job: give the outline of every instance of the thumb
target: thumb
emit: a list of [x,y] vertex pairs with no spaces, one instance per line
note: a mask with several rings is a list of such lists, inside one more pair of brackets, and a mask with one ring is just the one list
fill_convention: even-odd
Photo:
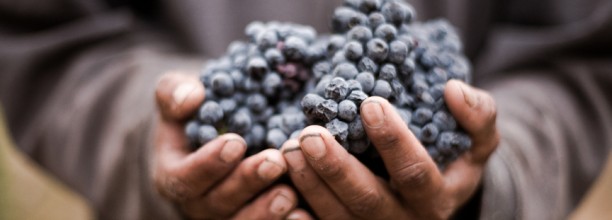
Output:
[[494,99],[487,92],[470,86],[461,81],[455,80],[451,80],[447,82],[444,96],[449,109],[458,122],[467,132],[473,140],[473,146],[472,151],[474,158],[477,162],[484,162],[493,151],[499,140],[499,136],[495,127],[497,110]]
[[167,120],[172,120],[174,121],[186,119],[188,116],[193,114],[201,104],[205,97],[205,91],[202,83],[193,75],[189,75],[177,72],[169,72],[160,77],[156,89],[156,98],[157,104],[163,118]]

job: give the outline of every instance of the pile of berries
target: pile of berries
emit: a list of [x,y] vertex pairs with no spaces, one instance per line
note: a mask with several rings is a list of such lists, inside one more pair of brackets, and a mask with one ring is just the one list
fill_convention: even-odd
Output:
[[461,43],[453,28],[444,19],[422,23],[414,22],[415,12],[411,6],[396,0],[346,0],[344,5],[335,9],[331,23],[333,34],[319,37],[311,27],[275,22],[266,23],[254,22],[248,25],[245,31],[249,42],[232,42],[225,57],[207,62],[201,77],[206,89],[206,101],[201,107],[197,116],[186,125],[186,132],[196,148],[216,137],[220,133],[231,132],[241,134],[247,142],[249,155],[270,147],[279,148],[287,139],[298,136],[301,129],[309,125],[320,125],[326,127],[345,148],[366,163],[377,155],[364,130],[360,116],[359,105],[370,96],[379,96],[387,99],[393,104],[408,127],[427,149],[432,158],[441,166],[450,162],[471,146],[471,139],[459,127],[444,103],[444,84],[451,79],[469,81],[470,71],[468,62],[461,53]]

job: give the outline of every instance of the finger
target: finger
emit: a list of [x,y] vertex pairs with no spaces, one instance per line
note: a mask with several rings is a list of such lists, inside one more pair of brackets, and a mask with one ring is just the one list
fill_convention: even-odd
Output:
[[205,192],[213,185],[231,172],[235,166],[239,163],[246,150],[246,143],[241,137],[235,134],[225,134],[208,143],[193,153],[189,153],[186,147],[186,141],[182,135],[182,129],[175,124],[166,124],[162,123],[157,131],[157,135],[154,166],[154,176],[156,185],[161,194],[173,200],[179,201],[200,196]]
[[[289,220],[313,220],[314,218],[308,213],[304,210],[302,209],[297,209],[291,212],[290,212],[286,219]],[[328,218],[321,218],[324,219],[328,219]]]
[[368,136],[383,160],[386,168],[390,175],[392,184],[396,186],[401,195],[414,207],[427,207],[432,205],[420,201],[426,201],[442,187],[443,181],[442,177],[436,165],[418,139],[412,134],[395,109],[387,100],[379,97],[370,97],[363,102],[361,106],[361,115],[364,127]]
[[164,119],[171,120],[182,120],[193,114],[197,109],[199,105],[203,102],[205,95],[205,91],[203,86],[195,76],[183,74],[176,72],[172,72],[163,75],[158,82],[156,89],[156,96],[157,104],[161,112]]
[[399,204],[387,189],[380,184],[375,176],[371,173],[369,169],[346,151],[325,128],[318,126],[309,126],[303,130],[300,136],[300,146],[306,160],[317,174],[329,187],[350,212],[358,217],[368,219],[385,219],[402,218],[403,212],[398,211],[402,209]]
[[254,219],[252,220],[261,219],[269,220],[278,219],[285,219],[289,212],[293,210],[297,203],[297,198],[294,192],[287,186],[281,185],[275,187],[262,195],[239,211],[232,219]]
[[188,213],[200,213],[201,216],[205,215],[216,219],[221,218],[225,219],[229,217],[234,213],[248,201],[272,183],[287,170],[284,159],[280,152],[275,149],[267,149],[242,161],[234,171],[221,182],[219,183],[200,199],[187,204],[185,208]]
[[284,143],[281,149],[289,168],[289,175],[296,188],[308,203],[312,209],[320,219],[355,219],[338,199],[331,190],[307,163],[300,149],[299,141],[294,139]]
[[482,175],[482,171],[485,163],[498,144],[499,140],[499,135],[495,127],[496,113],[495,103],[492,97],[487,93],[483,91],[469,86],[461,81],[452,80],[447,83],[445,90],[445,99],[450,110],[459,123],[468,133],[473,141],[472,148],[448,166],[444,173],[447,190],[455,197],[457,205],[465,202],[476,190]]
[[486,92],[472,87],[458,80],[450,80],[447,84],[445,90],[445,96],[446,102],[451,112],[460,124],[468,133],[471,137],[473,142],[473,147],[470,151],[471,162],[483,164],[492,152],[499,141],[499,136],[495,127],[496,117],[496,107],[495,102],[491,96]]

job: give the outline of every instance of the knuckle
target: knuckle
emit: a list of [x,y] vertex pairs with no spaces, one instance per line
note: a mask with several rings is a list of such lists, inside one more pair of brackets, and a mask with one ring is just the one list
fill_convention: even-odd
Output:
[[421,188],[429,185],[431,179],[429,174],[427,170],[426,163],[424,162],[415,162],[403,167],[398,169],[393,176],[393,180],[395,184],[399,187],[416,188]]
[[332,181],[340,180],[345,178],[347,174],[346,173],[342,166],[338,165],[338,163],[327,163],[319,166],[318,172],[320,176],[327,180]]
[[399,136],[392,132],[385,132],[379,137],[380,141],[380,142],[379,146],[380,150],[384,150],[388,149],[393,148],[400,145],[400,140]]
[[365,217],[370,216],[375,213],[382,208],[383,198],[381,194],[374,188],[369,187],[364,190],[360,191],[360,193],[356,193],[356,195],[350,199],[345,202],[347,206],[352,213],[358,216]]
[[195,190],[179,178],[173,177],[167,177],[156,180],[156,184],[161,194],[173,200],[182,201],[189,199],[194,197]]

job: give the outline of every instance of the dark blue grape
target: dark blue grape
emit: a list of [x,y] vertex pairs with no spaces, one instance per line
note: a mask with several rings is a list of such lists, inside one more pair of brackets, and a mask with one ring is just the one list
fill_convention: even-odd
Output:
[[367,42],[367,56],[373,60],[377,62],[381,62],[385,60],[387,58],[388,54],[388,46],[386,42],[380,39],[375,38]]
[[200,107],[198,116],[201,122],[212,125],[217,123],[218,122],[222,119],[224,115],[223,110],[219,104],[217,102],[213,101],[207,101]]
[[355,80],[359,82],[364,92],[371,92],[374,87],[375,83],[375,79],[373,74],[370,72],[360,72],[355,78]]
[[373,97],[374,96],[379,96],[384,98],[388,98],[390,97],[392,93],[392,89],[389,83],[390,82],[388,82],[384,80],[377,80],[375,85],[371,93]]
[[198,139],[201,144],[205,144],[214,139],[218,136],[217,130],[213,126],[209,125],[203,125],[199,127],[198,132]]

